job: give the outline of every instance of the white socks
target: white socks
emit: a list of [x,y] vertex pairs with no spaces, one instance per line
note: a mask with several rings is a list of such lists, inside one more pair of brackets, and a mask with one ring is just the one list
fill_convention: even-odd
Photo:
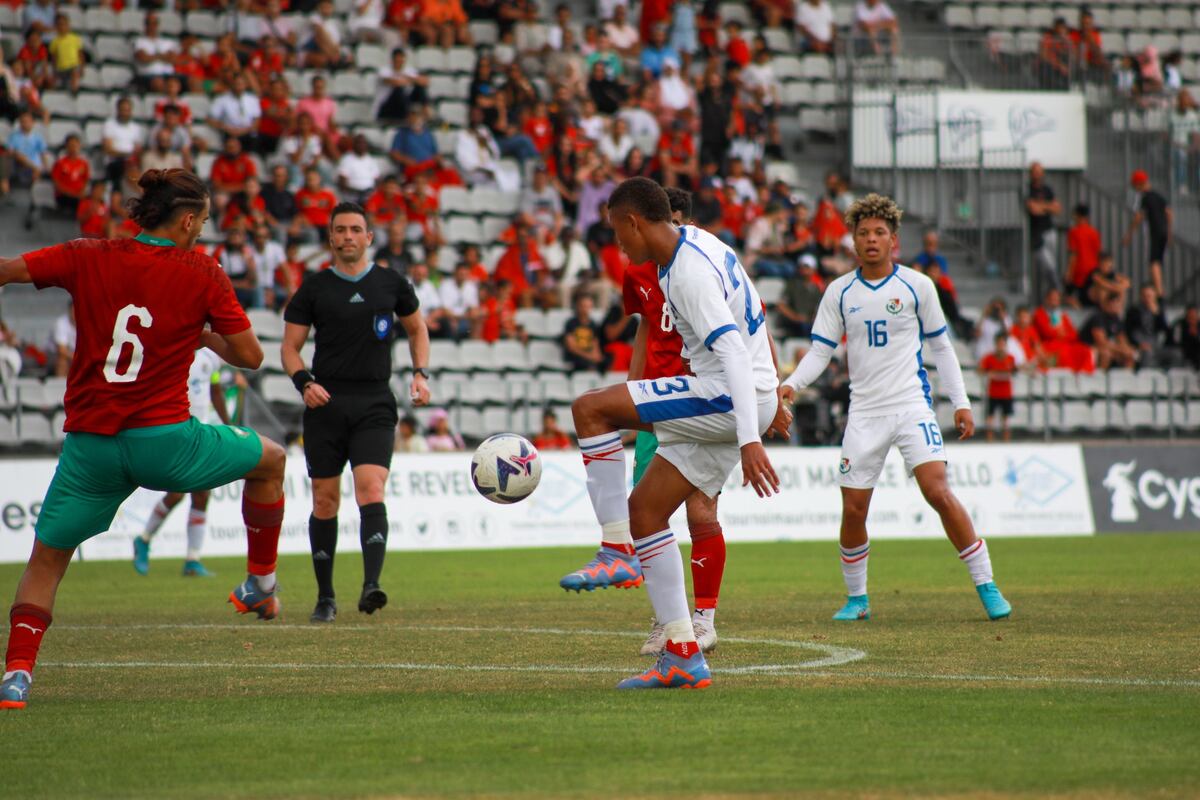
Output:
[[867,569],[869,553],[869,543],[855,547],[847,548],[839,546],[841,567],[846,587],[848,596],[853,597],[867,594]]
[[636,541],[635,546],[642,566],[646,590],[652,604],[656,619],[663,625],[668,640],[675,642],[695,642],[685,584],[682,556],[677,542],[671,530],[665,530]]
[[146,530],[142,533],[141,537],[145,542],[149,543],[153,537],[158,531],[171,510],[160,499],[155,506],[147,523]]
[[587,489],[598,521],[605,530],[604,542],[622,543],[624,538],[629,537],[628,526],[629,515],[626,488],[625,452],[619,433],[615,431],[597,436],[580,438],[579,443],[587,477]]
[[265,575],[260,575],[254,576],[259,588],[266,592],[272,592],[276,587],[276,572],[272,572]]
[[976,586],[991,582],[993,578],[993,573],[987,546],[983,538],[959,552],[959,558],[967,565],[971,578]]
[[194,509],[190,509],[187,526],[187,549],[186,560],[198,562],[205,535],[206,525],[206,512]]

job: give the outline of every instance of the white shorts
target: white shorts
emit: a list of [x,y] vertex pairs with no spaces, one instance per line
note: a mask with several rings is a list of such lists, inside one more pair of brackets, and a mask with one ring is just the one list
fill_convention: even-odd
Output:
[[865,489],[874,488],[881,473],[889,450],[894,445],[901,451],[907,472],[911,475],[916,466],[933,461],[946,461],[942,436],[934,412],[928,408],[910,410],[886,416],[857,417],[853,413],[849,416],[844,435],[839,466],[839,482],[842,487]]
[[[727,383],[723,378],[679,376],[652,380],[630,381],[626,384],[642,422],[651,423],[659,443],[657,453],[677,468],[690,483],[710,497],[715,497],[721,490],[731,471],[740,461],[740,449],[737,443],[736,420]],[[778,395],[774,391],[757,393],[759,433],[763,434],[773,421],[778,405]]]

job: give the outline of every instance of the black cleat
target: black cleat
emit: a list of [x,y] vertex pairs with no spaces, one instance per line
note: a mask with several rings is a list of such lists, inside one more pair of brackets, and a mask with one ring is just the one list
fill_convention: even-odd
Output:
[[380,588],[378,584],[371,583],[369,584],[364,584],[362,593],[358,605],[359,611],[368,614],[372,614],[377,610],[382,608],[387,605],[388,599],[386,593]]
[[319,598],[319,599],[310,618],[310,622],[315,623],[331,623],[335,621],[337,613],[337,607],[334,598]]

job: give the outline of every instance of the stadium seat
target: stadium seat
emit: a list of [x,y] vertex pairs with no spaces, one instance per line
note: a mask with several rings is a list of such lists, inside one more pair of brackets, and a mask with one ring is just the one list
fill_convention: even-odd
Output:
[[735,21],[739,23],[744,27],[752,27],[753,21],[745,4],[726,2],[720,4],[718,8],[718,14],[723,23],[727,23]]
[[96,58],[101,62],[125,65],[132,63],[134,54],[133,44],[128,38],[115,35],[111,36],[105,35],[96,38],[93,48]]
[[755,279],[754,285],[758,292],[762,301],[769,306],[771,306],[778,302],[782,296],[785,285],[785,279],[760,277]]
[[526,308],[517,310],[516,317],[516,322],[530,337],[537,338],[541,338],[546,335],[544,326],[545,320],[545,314],[542,310],[534,308]]
[[834,79],[833,68],[829,59],[824,56],[816,55],[807,55],[801,61],[801,66],[803,77],[812,80],[830,81]]
[[511,217],[487,216],[481,220],[481,242],[488,243],[498,241],[503,232],[509,228],[512,224]]
[[462,371],[464,366],[459,354],[459,349],[457,343],[444,340],[433,340],[430,345],[430,368],[439,370]]
[[781,81],[785,81],[793,79],[799,79],[803,77],[803,67],[800,59],[791,55],[781,55],[772,59],[771,65],[777,79]]
[[795,47],[791,33],[787,30],[782,28],[763,28],[758,32],[765,40],[768,49],[774,53],[788,53],[793,51]]
[[1166,372],[1171,397],[1186,397],[1190,399],[1200,398],[1200,373],[1188,368],[1172,368]]
[[484,438],[499,433],[509,432],[513,430],[513,414],[506,408],[488,408],[483,411],[481,418],[481,433],[478,438]]
[[499,33],[497,24],[493,21],[483,21],[475,20],[468,23],[468,29],[473,42],[477,45],[485,46],[496,44],[499,40]]
[[502,370],[494,362],[492,354],[492,344],[479,340],[465,340],[459,343],[459,355],[463,368],[475,372],[497,372]]
[[355,50],[355,63],[361,69],[367,69],[377,71],[390,65],[390,57],[388,52],[383,46],[367,43],[360,43]]
[[463,393],[462,400],[469,405],[481,408],[487,405],[498,405],[507,406],[513,400],[508,385],[504,379],[495,375],[484,375],[476,374],[468,381],[461,384]]
[[304,399],[295,388],[290,377],[283,375],[270,374],[263,377],[261,385],[261,393],[264,400],[272,405],[290,408],[299,408],[304,406]]
[[202,38],[217,39],[225,30],[222,21],[214,13],[202,11],[193,11],[188,13],[185,22],[185,26],[188,32]]
[[576,434],[574,419],[570,404],[564,405],[557,405],[553,407],[558,422],[564,431],[572,435]]
[[482,414],[476,409],[464,406],[455,409],[451,416],[453,429],[462,436],[474,440],[479,440],[486,437]]
[[58,440],[52,428],[50,419],[39,413],[21,413],[18,420],[18,438],[23,443],[46,445],[51,444]]
[[35,208],[42,209],[56,209],[57,205],[55,188],[52,182],[48,180],[39,180],[31,186],[31,203]]
[[282,360],[282,355],[280,347],[276,344],[272,343],[264,343],[263,352],[263,359],[260,369],[264,374],[282,374],[286,373]]
[[446,72],[446,66],[445,51],[439,47],[417,47],[412,56],[412,66],[422,72]]
[[466,127],[469,121],[467,104],[460,101],[447,100],[437,104],[437,117],[445,124],[454,127]]
[[76,106],[75,115],[81,119],[106,120],[112,113],[111,104],[107,95],[97,92],[81,92],[75,99]]
[[545,24],[539,22],[518,24],[515,29],[515,47],[518,53],[539,53],[547,46],[548,28]]
[[802,128],[807,131],[834,136],[838,133],[839,127],[837,117],[832,111],[821,109],[810,108],[800,111],[800,123]]
[[82,136],[82,128],[77,122],[52,120],[49,125],[46,132],[46,142],[53,149],[58,149],[62,147],[67,136],[73,133]]
[[477,60],[477,54],[474,48],[468,47],[453,47],[446,51],[445,68],[447,72],[460,75],[469,75],[474,72]]
[[557,342],[545,341],[531,341],[528,347],[530,362],[533,367],[540,371],[549,371],[566,372],[568,367],[562,356],[561,347]]
[[491,189],[477,189],[472,192],[472,203],[476,214],[490,214],[511,216],[517,212],[520,197],[514,193],[507,193]]
[[944,23],[949,27],[956,30],[967,30],[975,28],[974,16],[970,6],[961,5],[948,5],[944,7],[943,19]]
[[266,309],[251,309],[247,311],[247,315],[255,332],[260,339],[272,341],[281,341],[283,337],[284,327],[282,316],[272,310]]
[[123,90],[128,88],[132,84],[134,75],[132,70],[129,67],[118,64],[108,63],[101,66],[101,79],[107,88],[113,90]]
[[573,402],[576,396],[573,392],[570,379],[565,375],[553,373],[543,373],[538,375],[537,386],[540,393],[536,398],[543,405]]
[[514,340],[501,340],[493,343],[491,355],[494,365],[508,373],[528,373],[531,369],[529,358],[524,345]]
[[452,243],[481,244],[483,241],[480,223],[473,219],[461,217],[453,217],[448,219],[443,229],[447,240]]

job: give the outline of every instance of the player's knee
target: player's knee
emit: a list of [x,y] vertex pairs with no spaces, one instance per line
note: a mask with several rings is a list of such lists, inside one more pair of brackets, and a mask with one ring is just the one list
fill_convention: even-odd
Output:
[[598,398],[597,394],[594,390],[590,390],[577,397],[573,402],[571,408],[574,421],[577,427],[581,422],[585,423],[595,418]]
[[383,482],[379,482],[368,485],[355,487],[356,502],[360,506],[384,502],[384,487]]
[[264,478],[282,481],[286,467],[286,451],[274,441],[263,438],[263,453],[259,466]]
[[648,504],[635,502],[631,499],[629,508],[630,518],[630,530],[634,538],[641,538],[669,528],[669,520],[661,512],[654,509]]
[[843,521],[858,524],[864,524],[868,515],[869,507],[869,502],[857,500],[844,500],[843,505]]
[[939,511],[949,508],[954,503],[954,497],[947,483],[942,481],[923,489],[923,495],[930,506]]

